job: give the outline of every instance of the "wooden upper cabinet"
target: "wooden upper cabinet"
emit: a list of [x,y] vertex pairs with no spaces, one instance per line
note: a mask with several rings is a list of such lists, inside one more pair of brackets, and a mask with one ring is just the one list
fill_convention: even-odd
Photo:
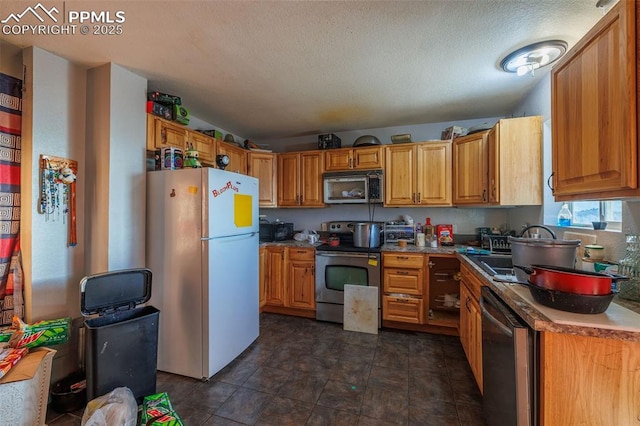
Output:
[[216,147],[217,154],[226,154],[229,158],[230,161],[228,165],[225,170],[229,171],[243,174],[247,174],[247,151],[240,147],[236,145],[228,143],[223,141],[217,140],[217,149]]
[[490,204],[509,205],[542,205],[542,187],[543,183],[542,168],[542,118],[538,116],[500,119],[487,135],[488,147],[488,200]]
[[399,144],[385,147],[386,151],[385,158],[385,206],[401,206],[414,205],[416,199],[415,166],[415,150],[412,144]]
[[333,149],[325,151],[325,166],[327,171],[342,171],[351,169],[352,160],[351,153],[352,149]]
[[452,142],[442,142],[440,143],[424,143],[416,146],[417,173],[416,180],[416,185],[418,194],[418,203],[421,205],[437,205],[446,206],[452,204]]
[[488,203],[488,158],[489,152],[487,138],[488,132],[482,132],[457,138],[453,140],[453,204],[484,204]]
[[155,150],[160,148],[173,146],[178,148],[185,149],[186,145],[186,138],[187,132],[186,128],[182,125],[168,121],[158,117],[148,114],[147,117],[147,150]]
[[300,153],[301,163],[300,178],[301,200],[303,206],[310,207],[324,207],[323,188],[323,183],[322,174],[324,171],[324,160],[321,152],[314,151]]
[[599,199],[627,197],[640,195],[638,176],[638,77],[637,50],[640,46],[640,32],[637,27],[640,20],[637,1],[621,0],[554,66],[551,74],[552,108],[552,160],[554,196],[558,200]]
[[190,144],[196,150],[198,151],[198,157],[201,163],[205,163],[209,165],[214,165],[215,155],[215,139],[201,133],[193,131],[187,131],[187,149]]
[[462,137],[453,140],[453,204],[458,205],[502,205],[506,206],[525,205],[542,205],[542,125],[540,116],[500,119],[491,130]]
[[324,207],[322,181],[322,174],[324,170],[324,157],[322,151],[304,151],[278,154],[278,207]]
[[385,160],[385,206],[404,206],[451,205],[451,142],[426,142],[411,144],[400,144],[386,147]]
[[277,163],[276,154],[271,153],[253,152],[247,152],[248,162],[248,175],[259,179],[259,207],[277,207]]
[[278,181],[277,185],[278,199],[278,207],[298,207],[300,203],[299,178],[299,164],[300,162],[298,153],[283,153],[278,155],[278,164],[277,171]]
[[378,169],[382,168],[384,163],[383,158],[383,147],[378,146],[372,147],[349,148],[341,149],[334,149],[325,151],[325,171],[335,171],[358,170]]

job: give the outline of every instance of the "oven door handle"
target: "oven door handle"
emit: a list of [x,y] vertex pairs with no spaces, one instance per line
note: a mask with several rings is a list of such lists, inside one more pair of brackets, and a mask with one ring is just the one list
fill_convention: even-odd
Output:
[[334,252],[328,253],[330,252],[316,252],[316,256],[333,257],[342,257],[363,258],[367,258],[371,256],[363,253],[353,253],[339,252],[341,253]]
[[481,297],[479,303],[480,301],[480,306],[483,320],[486,319],[490,322],[497,327],[505,334],[509,337],[513,337],[513,330],[501,322],[499,320],[489,313],[485,306],[484,301],[484,297]]

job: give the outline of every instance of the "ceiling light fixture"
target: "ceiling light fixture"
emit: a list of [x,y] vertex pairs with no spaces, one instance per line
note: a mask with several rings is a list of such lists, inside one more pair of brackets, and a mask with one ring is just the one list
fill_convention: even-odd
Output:
[[519,76],[529,73],[533,76],[536,69],[543,67],[552,63],[559,59],[567,51],[567,43],[561,40],[550,40],[532,44],[519,49],[506,56],[500,63],[501,68],[506,72],[515,73]]

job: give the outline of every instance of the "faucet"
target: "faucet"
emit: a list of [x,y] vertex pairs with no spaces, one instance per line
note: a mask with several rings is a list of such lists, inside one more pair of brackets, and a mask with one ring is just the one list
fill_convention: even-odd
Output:
[[[529,229],[536,228],[541,228],[545,230],[550,234],[553,239],[557,239],[556,235],[554,231],[548,227],[544,225],[529,225],[522,230],[520,234],[520,237],[522,237],[527,233]],[[535,234],[538,235],[540,234]]]

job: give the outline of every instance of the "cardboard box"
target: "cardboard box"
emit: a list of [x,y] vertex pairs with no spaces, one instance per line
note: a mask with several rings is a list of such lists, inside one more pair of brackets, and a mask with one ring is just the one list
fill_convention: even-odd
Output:
[[444,246],[453,246],[454,242],[453,225],[451,224],[439,224],[436,228],[437,236],[439,245]]
[[452,126],[447,128],[442,132],[441,139],[444,140],[451,140],[461,136],[463,136],[467,134],[468,129],[464,127],[460,126]]
[[45,425],[46,414],[50,383],[52,360],[56,351],[45,347],[38,347],[30,350],[0,381],[0,419],[2,424],[31,426],[36,425]]

